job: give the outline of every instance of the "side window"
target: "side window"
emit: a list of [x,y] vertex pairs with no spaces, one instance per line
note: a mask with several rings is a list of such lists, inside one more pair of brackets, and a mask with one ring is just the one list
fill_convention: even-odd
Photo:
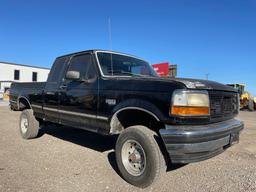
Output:
[[84,79],[89,79],[95,77],[95,69],[92,60],[92,56],[89,54],[86,54],[82,55],[74,56],[71,61],[70,64],[68,71],[79,71],[80,73],[80,77]]
[[61,58],[57,58],[54,63],[50,71],[50,73],[48,77],[48,82],[54,82],[56,83],[63,77],[63,73],[65,69],[65,64],[68,59],[68,57],[59,57]]
[[20,80],[20,70],[14,70],[14,80]]
[[32,72],[32,81],[35,82],[37,81],[37,72]]
[[97,78],[96,77],[96,70],[94,65],[92,63],[88,68],[86,77],[89,79]]

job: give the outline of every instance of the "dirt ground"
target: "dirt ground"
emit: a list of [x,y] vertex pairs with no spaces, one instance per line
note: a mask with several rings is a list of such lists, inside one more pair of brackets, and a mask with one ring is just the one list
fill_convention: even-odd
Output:
[[116,165],[114,156],[114,149],[115,138],[111,137],[106,137],[76,129],[64,127],[47,127],[42,130],[39,138],[31,140],[24,140],[19,136],[18,125],[19,112],[12,112],[5,106],[0,106],[0,113],[0,191],[40,191],[44,192],[49,191],[55,192],[76,191],[156,191],[180,192],[189,191],[197,192],[208,191],[226,191],[237,192],[246,191],[256,192],[256,112],[241,112],[238,117],[244,121],[246,126],[241,136],[239,144],[233,146],[219,156],[213,158],[202,162],[180,166],[172,166],[167,173],[162,176],[160,180],[150,187],[143,190],[132,186],[127,183],[119,176]]

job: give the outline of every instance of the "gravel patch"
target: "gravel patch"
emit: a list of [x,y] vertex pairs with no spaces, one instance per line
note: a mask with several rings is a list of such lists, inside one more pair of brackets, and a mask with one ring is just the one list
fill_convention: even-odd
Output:
[[218,156],[208,160],[183,166],[173,165],[162,177],[158,182],[148,188],[143,190],[132,186],[127,183],[119,176],[115,161],[114,146],[116,138],[103,136],[77,129],[60,126],[47,127],[42,130],[39,138],[31,140],[23,140],[20,136],[18,130],[18,124],[19,112],[13,112],[3,105],[0,109],[1,124],[0,122],[0,191],[35,191],[43,192],[48,191],[56,192],[75,191],[125,191],[129,192],[140,191],[168,191],[182,192],[186,191],[205,192],[213,192],[217,191],[226,192],[256,192],[256,112],[250,112],[244,111],[240,113],[239,118],[245,121],[245,128],[241,136],[239,144],[233,146]]

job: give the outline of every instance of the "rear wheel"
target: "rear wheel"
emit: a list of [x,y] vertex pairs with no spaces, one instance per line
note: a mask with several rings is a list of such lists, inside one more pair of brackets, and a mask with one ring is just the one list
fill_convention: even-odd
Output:
[[19,123],[20,132],[21,136],[25,139],[30,139],[34,138],[38,135],[39,129],[39,123],[36,119],[34,115],[32,110],[31,109],[27,109],[23,111],[22,112],[20,116],[20,125]]
[[118,167],[122,176],[125,180],[133,185],[143,188],[147,187],[155,181],[166,169],[166,164],[162,153],[156,140],[159,137],[156,133],[146,127],[142,126],[133,126],[124,130],[119,136],[116,145],[116,159]]

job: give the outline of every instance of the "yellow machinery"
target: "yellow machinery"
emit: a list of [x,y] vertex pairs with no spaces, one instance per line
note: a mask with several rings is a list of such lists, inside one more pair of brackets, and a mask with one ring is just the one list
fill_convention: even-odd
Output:
[[4,100],[8,101],[9,99],[9,89],[7,90],[3,93],[3,100]]
[[245,86],[247,85],[243,84],[228,84],[226,85],[231,86],[237,89],[239,93],[240,97],[240,108],[244,109],[245,108],[250,109],[248,110],[253,111],[255,108],[256,110],[256,97],[253,98],[253,97],[249,92],[245,91]]

